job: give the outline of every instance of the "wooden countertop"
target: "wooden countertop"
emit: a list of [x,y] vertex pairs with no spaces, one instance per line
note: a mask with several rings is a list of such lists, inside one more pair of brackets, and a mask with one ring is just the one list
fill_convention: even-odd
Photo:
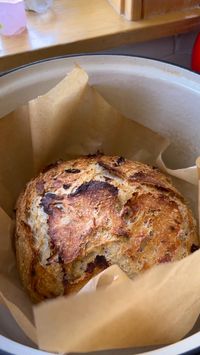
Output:
[[200,8],[159,16],[146,20],[134,22],[130,22],[115,12],[107,0],[54,0],[54,7],[46,13],[41,15],[31,12],[27,12],[28,21],[27,30],[15,37],[0,37],[0,71],[8,70],[14,67],[53,56],[57,56],[75,53],[93,52],[119,46],[119,45],[159,38],[171,35],[200,29]]

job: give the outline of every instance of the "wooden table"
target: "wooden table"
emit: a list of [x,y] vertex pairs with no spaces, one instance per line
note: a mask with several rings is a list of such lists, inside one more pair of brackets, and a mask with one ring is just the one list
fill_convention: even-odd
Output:
[[151,19],[135,22],[130,22],[115,12],[107,0],[55,0],[53,8],[46,13],[41,15],[31,12],[27,12],[28,21],[27,30],[18,36],[12,37],[0,37],[0,71],[4,71],[28,63],[50,57],[76,53],[92,52],[115,47],[124,44],[148,40],[200,29],[200,8],[155,17]]

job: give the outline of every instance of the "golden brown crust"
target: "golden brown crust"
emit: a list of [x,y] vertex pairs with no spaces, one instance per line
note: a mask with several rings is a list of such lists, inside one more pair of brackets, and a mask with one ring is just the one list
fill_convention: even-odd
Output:
[[96,155],[65,162],[59,162],[47,168],[37,177],[27,184],[25,191],[20,197],[17,204],[16,227],[16,252],[18,266],[22,281],[34,302],[79,290],[91,277],[112,264],[118,264],[130,277],[159,263],[178,260],[186,256],[198,246],[198,242],[195,223],[191,213],[180,194],[168,178],[157,169],[138,162],[133,162],[120,157],[110,157],[102,155]]

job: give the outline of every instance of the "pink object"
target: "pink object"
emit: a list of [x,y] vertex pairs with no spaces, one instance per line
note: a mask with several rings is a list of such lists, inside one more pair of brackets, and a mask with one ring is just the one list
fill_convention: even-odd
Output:
[[0,0],[0,34],[7,36],[9,36],[16,35],[22,32],[26,27],[26,15],[24,5],[24,1],[20,0]]

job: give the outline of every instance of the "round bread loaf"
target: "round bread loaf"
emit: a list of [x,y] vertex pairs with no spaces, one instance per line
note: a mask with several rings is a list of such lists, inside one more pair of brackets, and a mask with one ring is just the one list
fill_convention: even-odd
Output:
[[195,222],[190,211],[181,195],[172,184],[170,180],[156,168],[137,162],[130,161],[123,158],[100,155],[82,157],[73,161],[59,162],[50,166],[37,177],[28,183],[24,191],[18,199],[16,215],[16,250],[17,262],[22,282],[34,302],[78,291],[84,284],[96,274],[113,264],[117,264],[130,278],[156,264],[179,260],[198,248],[198,241]]

